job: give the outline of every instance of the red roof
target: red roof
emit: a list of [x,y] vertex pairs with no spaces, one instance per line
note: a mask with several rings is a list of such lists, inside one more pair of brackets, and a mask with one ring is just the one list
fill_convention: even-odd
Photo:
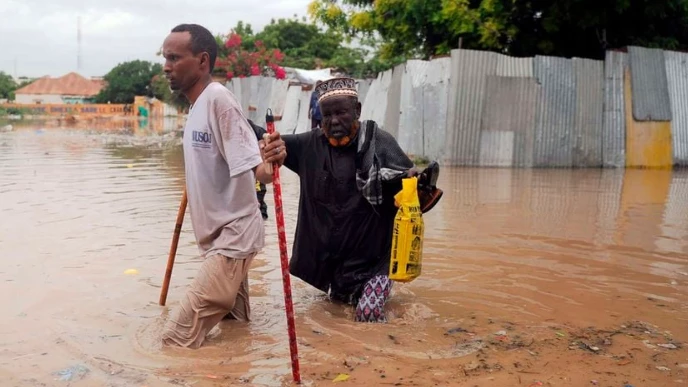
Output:
[[64,95],[87,96],[96,96],[104,86],[104,82],[100,80],[94,80],[88,79],[76,73],[72,72],[58,78],[51,78],[47,76],[38,79],[28,85],[16,90],[14,94],[45,94]]

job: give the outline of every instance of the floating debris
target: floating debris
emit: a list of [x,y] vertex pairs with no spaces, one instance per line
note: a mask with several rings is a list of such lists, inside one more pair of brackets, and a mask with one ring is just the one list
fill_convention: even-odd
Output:
[[70,381],[83,379],[89,372],[90,370],[84,366],[80,365],[75,365],[59,371],[55,372],[55,376],[59,376],[59,381]]
[[333,382],[341,382],[346,381],[351,377],[347,374],[340,374],[335,378],[334,377]]

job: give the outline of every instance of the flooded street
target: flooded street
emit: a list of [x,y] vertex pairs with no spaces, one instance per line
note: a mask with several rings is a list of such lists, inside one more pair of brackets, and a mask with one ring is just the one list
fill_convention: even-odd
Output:
[[[389,325],[352,323],[352,309],[328,302],[324,295],[292,277],[302,377],[305,385],[330,385],[339,374],[349,375],[349,380],[334,385],[493,386],[676,386],[688,384],[688,198],[688,171],[443,169],[439,183],[445,194],[439,205],[424,217],[426,226],[422,277],[409,284],[395,283],[389,307]],[[272,192],[266,196],[270,217],[266,223],[266,248],[256,259],[250,274],[252,323],[224,322],[202,349],[162,349],[158,342],[162,324],[201,264],[187,213],[184,224],[166,308],[157,304],[184,179],[182,148],[150,140],[151,146],[125,146],[113,136],[80,131],[26,128],[0,134],[0,333],[0,386],[216,386],[239,385],[270,386],[290,385],[291,374]],[[285,215],[289,247],[293,238],[298,200],[298,182],[294,174],[282,168]]]

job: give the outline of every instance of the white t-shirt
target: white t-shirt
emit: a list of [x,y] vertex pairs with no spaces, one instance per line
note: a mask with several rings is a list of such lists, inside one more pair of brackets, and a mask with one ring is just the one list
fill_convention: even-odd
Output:
[[256,194],[253,168],[262,163],[256,135],[247,121],[236,98],[227,88],[216,82],[212,82],[203,91],[191,109],[184,130],[183,143],[187,192],[192,224],[200,252],[204,256],[218,253],[232,258],[243,259],[260,250],[264,245],[264,227]]

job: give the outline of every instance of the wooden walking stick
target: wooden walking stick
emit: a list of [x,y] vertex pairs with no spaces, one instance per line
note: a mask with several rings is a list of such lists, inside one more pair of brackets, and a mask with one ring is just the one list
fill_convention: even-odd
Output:
[[[274,205],[275,209],[280,252],[280,259],[284,291],[285,307],[287,319],[293,379],[296,383],[301,383],[299,367],[298,351],[297,344],[292,297],[288,264],[288,258],[283,209],[282,208],[282,200],[281,185],[279,171],[279,167],[276,163],[272,168],[273,180]],[[275,132],[274,119],[271,109],[267,109],[266,122],[267,131],[270,135]]]
[[185,188],[184,190],[178,212],[174,231],[169,253],[165,275],[160,294],[159,305],[165,306],[167,296],[171,277],[176,255],[180,235],[185,214],[187,205],[187,193]]

